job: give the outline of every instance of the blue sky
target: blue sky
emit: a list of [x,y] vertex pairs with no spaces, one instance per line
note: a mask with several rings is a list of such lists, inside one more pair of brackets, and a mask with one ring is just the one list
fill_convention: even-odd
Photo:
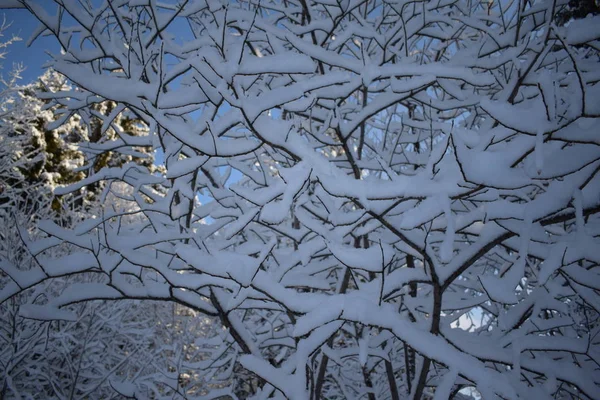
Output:
[[[10,28],[4,32],[4,36],[1,40],[6,40],[13,36],[19,36],[22,40],[11,45],[8,49],[4,59],[0,61],[2,65],[2,73],[6,74],[12,69],[13,63],[22,63],[27,68],[22,75],[23,79],[19,84],[26,84],[31,82],[43,73],[42,65],[50,59],[49,52],[54,54],[60,52],[60,46],[54,37],[38,37],[29,48],[27,43],[40,23],[25,9],[0,9],[0,22],[4,18],[7,24],[11,24]],[[182,42],[193,38],[187,24],[174,23],[168,31],[175,35],[177,41]],[[42,1],[42,5],[46,4],[49,6],[47,10],[52,15],[56,14],[56,7]],[[70,22],[68,16],[65,16],[66,21]]]
[[[37,28],[39,23],[27,10],[19,9],[11,9],[9,10],[0,10],[0,21],[4,18],[7,24],[11,24],[10,28],[4,32],[4,36],[1,40],[6,40],[14,36],[18,36],[22,39],[6,49],[7,53],[1,62],[2,66],[1,74],[8,74],[11,70],[14,63],[22,63],[26,68],[22,75],[22,80],[18,83],[22,85],[32,82],[42,74],[44,70],[43,66],[50,58],[49,53],[59,53],[60,47],[54,37],[38,37],[30,46],[26,46],[32,34]],[[184,40],[192,35],[185,29],[176,29],[175,33],[180,40]],[[214,200],[207,194],[197,194],[202,203],[207,203]],[[234,171],[230,179],[230,183],[239,180],[241,175],[238,171]],[[157,152],[157,162],[162,164],[163,160],[162,152]],[[213,222],[210,218],[206,222]]]
[[22,63],[26,68],[22,75],[23,79],[20,84],[30,83],[43,73],[42,65],[51,58],[46,52],[56,53],[61,49],[54,38],[46,37],[40,37],[28,48],[26,44],[39,23],[27,10],[16,9],[14,10],[1,10],[0,12],[7,22],[12,24],[9,29],[4,32],[4,36],[1,40],[5,40],[13,36],[19,36],[22,40],[15,43],[6,49],[7,53],[2,61],[2,73],[6,74],[11,70],[14,63]]

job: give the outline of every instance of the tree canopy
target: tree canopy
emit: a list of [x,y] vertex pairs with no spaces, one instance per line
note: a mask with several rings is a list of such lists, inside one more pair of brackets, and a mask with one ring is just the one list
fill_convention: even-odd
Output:
[[[480,394],[485,399],[597,398],[600,394],[599,351],[600,140],[597,131],[600,115],[599,69],[600,15],[564,17],[574,6],[565,0],[439,1],[387,0],[156,1],[148,0],[85,2],[53,0],[53,8],[28,0],[4,0],[1,5],[26,8],[42,23],[34,35],[53,35],[64,49],[49,64],[68,79],[69,88],[41,94],[60,113],[56,126],[76,116],[85,122],[92,116],[98,120],[98,139],[82,138],[86,166],[106,152],[128,158],[157,150],[165,162],[162,173],[132,160],[93,169],[82,179],[53,191],[61,196],[97,184],[122,202],[69,228],[48,220],[37,225],[43,236],[24,240],[36,261],[26,272],[28,286],[84,273],[94,281],[70,286],[41,306],[23,305],[24,314],[40,319],[68,318],[71,305],[87,301],[137,299],[175,302],[219,322],[220,328],[192,341],[207,358],[186,365],[212,383],[203,388],[214,397],[311,399],[364,398],[448,398]],[[11,265],[0,264],[10,280],[0,291],[0,302],[18,293],[25,272]],[[138,136],[121,129],[109,130],[123,112],[146,125],[148,134]],[[132,379],[128,394],[149,398],[149,385]],[[67,243],[77,249],[64,257],[51,250]],[[97,111],[109,101],[110,111]]]

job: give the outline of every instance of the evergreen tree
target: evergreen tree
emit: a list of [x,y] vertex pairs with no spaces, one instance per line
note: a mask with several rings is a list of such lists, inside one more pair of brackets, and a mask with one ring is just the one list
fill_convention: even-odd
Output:
[[557,13],[556,20],[558,25],[563,25],[572,19],[580,19],[585,18],[589,15],[596,15],[600,14],[600,3],[596,0],[570,0],[567,4],[563,6],[561,10]]

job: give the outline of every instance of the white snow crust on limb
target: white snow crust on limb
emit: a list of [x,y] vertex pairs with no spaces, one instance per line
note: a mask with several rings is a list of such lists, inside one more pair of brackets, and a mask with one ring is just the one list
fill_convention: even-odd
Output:
[[[0,128],[0,333],[0,398],[111,398],[117,391],[123,395],[136,392],[124,389],[135,387],[140,397],[148,398],[153,389],[165,393],[165,386],[155,375],[166,371],[171,360],[164,354],[171,337],[182,329],[172,325],[165,329],[165,320],[173,321],[171,303],[155,304],[131,300],[132,295],[125,296],[121,288],[104,279],[106,273],[119,264],[120,258],[106,251],[94,252],[84,233],[103,223],[102,218],[90,218],[75,231],[67,230],[71,237],[81,235],[82,241],[67,244],[55,235],[85,217],[121,218],[121,222],[135,222],[131,212],[140,212],[132,203],[133,190],[120,190],[119,182],[111,182],[105,188],[97,179],[97,188],[87,185],[81,193],[55,197],[51,191],[57,184],[79,179],[89,173],[82,165],[83,154],[96,145],[95,149],[113,149],[118,135],[125,136],[136,148],[101,159],[111,165],[124,165],[135,157],[150,170],[154,170],[150,155],[137,146],[148,146],[147,142],[130,138],[152,138],[122,107],[116,107],[117,115],[109,109],[115,105],[108,102],[95,105],[85,111],[94,116],[91,122],[80,115],[55,116],[53,111],[60,107],[46,104],[32,94],[41,88],[51,92],[64,86],[65,78],[49,70],[37,82],[20,87],[9,86],[0,96],[1,121]],[[74,141],[94,135],[90,125],[111,139],[75,150]],[[110,128],[101,128],[102,117],[110,115]],[[120,382],[131,373],[136,374],[136,383]],[[188,350],[186,356],[195,362],[199,358]],[[175,343],[171,348],[182,351],[184,343]],[[181,289],[174,289],[171,295],[182,298]],[[39,224],[42,219],[50,219],[53,223]],[[43,228],[56,236],[42,234]],[[102,196],[106,200],[101,206],[98,201]],[[155,292],[146,290],[144,298]],[[171,299],[169,292],[162,299]],[[195,329],[194,323],[185,328]],[[189,298],[187,302],[202,300]],[[114,381],[122,385],[110,385]]]
[[[55,0],[58,12],[21,0],[43,25],[39,33],[55,36],[65,50],[49,64],[69,79],[73,89],[43,95],[73,114],[85,113],[87,102],[112,101],[147,124],[152,141],[134,142],[124,135],[112,145],[89,145],[88,158],[103,150],[130,155],[136,145],[151,143],[164,157],[164,175],[126,164],[103,169],[58,192],[64,195],[92,184],[117,181],[128,187],[134,222],[126,223],[123,210],[116,210],[67,230],[48,223],[39,225],[47,236],[35,253],[48,281],[61,274],[97,273],[102,285],[126,298],[174,301],[216,318],[227,333],[202,340],[214,358],[214,376],[243,398],[442,398],[470,393],[488,398],[598,398],[600,391],[598,325],[600,306],[598,294],[600,227],[600,148],[594,128],[600,121],[600,96],[597,15],[563,22],[571,9],[567,1],[479,2],[460,0],[418,3],[374,0],[358,1],[185,2],[115,1],[96,6]],[[61,242],[75,245],[95,263],[66,268],[45,253]],[[6,293],[13,293],[25,279],[15,278]],[[244,385],[234,378],[241,370],[248,379]]]

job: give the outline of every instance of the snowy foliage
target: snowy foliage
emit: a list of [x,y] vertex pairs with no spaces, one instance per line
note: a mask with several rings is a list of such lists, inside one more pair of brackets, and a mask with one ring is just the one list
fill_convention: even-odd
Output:
[[[117,105],[111,113],[96,113],[104,140],[88,146],[130,156],[140,148],[160,150],[164,157],[164,177],[133,162],[101,168],[75,184],[55,189],[55,194],[66,194],[91,184],[116,182],[131,187],[127,199],[137,205],[129,211],[109,208],[69,230],[49,220],[38,225],[47,237],[27,242],[38,263],[28,271],[28,284],[47,282],[64,275],[95,274],[95,283],[69,287],[34,311],[40,316],[55,318],[76,303],[101,299],[163,300],[178,303],[220,321],[222,326],[201,333],[191,343],[210,357],[188,362],[187,370],[213,379],[212,396],[303,399],[374,398],[445,398],[476,392],[486,399],[599,398],[599,318],[600,152],[599,15],[558,23],[558,17],[569,6],[566,0],[480,2],[464,0],[429,1],[178,1],[118,0],[95,3],[55,0],[58,11],[28,0],[10,0],[6,6],[26,6],[43,24],[35,34],[53,34],[65,50],[50,65],[69,79],[73,89],[44,95],[62,110],[85,119],[96,105],[109,100]],[[133,114],[149,127],[149,135],[138,137],[122,132],[111,136],[106,132],[120,112]],[[65,242],[79,249],[63,258],[51,251]],[[142,390],[134,376],[126,390]],[[18,271],[4,270],[16,281],[23,278]]]
[[[42,310],[48,299],[62,295],[66,287],[73,288],[82,284],[93,285],[97,279],[93,274],[69,274],[67,268],[56,278],[37,285],[35,272],[40,269],[36,259],[23,245],[22,236],[40,237],[34,224],[48,218],[65,227],[101,211],[98,194],[88,190],[81,194],[64,196],[59,202],[51,193],[57,184],[78,181],[87,175],[76,170],[84,161],[83,153],[75,146],[76,138],[86,133],[86,126],[81,124],[76,116],[56,129],[49,129],[55,118],[54,109],[44,109],[44,102],[33,95],[40,89],[51,90],[64,89],[65,79],[54,72],[44,74],[38,83],[21,87],[16,85],[17,70],[11,75],[15,78],[5,82],[0,102],[2,110],[0,126],[0,398],[89,398],[90,394],[104,399],[123,394],[122,382],[128,382],[135,377],[142,388],[153,388],[160,384],[155,374],[168,370],[170,360],[165,351],[165,341],[181,331],[171,324],[165,329],[157,329],[157,322],[169,318],[173,312],[173,306],[134,302],[97,302],[82,303],[62,311],[57,310],[50,320]],[[62,261],[77,262],[70,255],[77,251],[75,246],[65,243],[52,247],[52,257],[65,257]],[[128,209],[128,203],[114,193],[123,194],[119,189],[112,188],[102,207]],[[122,116],[115,126],[122,129],[128,125]],[[119,160],[108,156],[104,161],[116,164]],[[162,394],[176,391],[167,387],[161,388]],[[151,170],[157,170],[150,161]]]

